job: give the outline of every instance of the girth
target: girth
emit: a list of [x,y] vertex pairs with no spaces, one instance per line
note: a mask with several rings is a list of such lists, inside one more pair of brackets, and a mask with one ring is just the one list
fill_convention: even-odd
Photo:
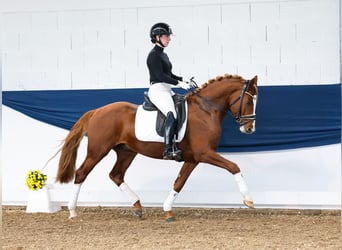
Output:
[[[165,122],[166,118],[164,114],[151,102],[148,96],[148,92],[144,92],[144,102],[142,105],[143,109],[147,111],[158,111],[157,115],[156,128],[157,133],[162,137],[164,137],[165,132]],[[177,94],[176,92],[176,94],[172,96],[175,107],[175,108],[177,115],[177,125],[176,129],[177,131],[176,135],[177,134],[185,120],[186,116],[185,111],[186,113],[185,105],[186,97],[185,95]]]

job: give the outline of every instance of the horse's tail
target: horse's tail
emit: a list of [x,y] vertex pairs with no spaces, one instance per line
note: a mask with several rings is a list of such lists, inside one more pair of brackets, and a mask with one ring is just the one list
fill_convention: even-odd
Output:
[[61,151],[61,156],[59,161],[59,165],[57,174],[56,181],[62,183],[67,183],[71,181],[74,177],[75,171],[75,166],[77,155],[77,151],[81,141],[87,130],[88,123],[94,112],[94,109],[84,114],[74,125],[65,139]]

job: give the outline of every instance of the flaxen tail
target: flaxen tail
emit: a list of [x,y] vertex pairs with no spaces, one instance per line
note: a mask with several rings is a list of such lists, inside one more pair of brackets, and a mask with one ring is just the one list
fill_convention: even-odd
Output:
[[74,178],[75,170],[75,166],[77,155],[77,151],[81,141],[83,137],[87,131],[88,123],[94,112],[94,109],[84,114],[74,125],[65,139],[61,151],[61,156],[59,161],[59,165],[56,180],[57,182],[66,183],[70,182]]

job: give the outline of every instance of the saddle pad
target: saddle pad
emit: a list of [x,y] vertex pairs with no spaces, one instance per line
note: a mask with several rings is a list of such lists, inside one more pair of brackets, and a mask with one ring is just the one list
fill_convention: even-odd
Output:
[[[142,105],[139,105],[136,113],[135,126],[135,134],[138,140],[142,141],[159,142],[164,142],[164,137],[159,136],[156,131],[156,127],[157,111],[147,111],[143,109]],[[185,114],[186,116],[185,121],[182,126],[178,133],[178,138],[175,142],[179,142],[183,139],[186,129],[188,110],[187,103],[185,103]]]

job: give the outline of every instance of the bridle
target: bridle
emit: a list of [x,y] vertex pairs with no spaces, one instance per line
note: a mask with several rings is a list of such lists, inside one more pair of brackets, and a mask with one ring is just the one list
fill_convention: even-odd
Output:
[[[250,80],[246,80],[242,88],[240,96],[235,99],[229,106],[228,109],[233,116],[236,121],[237,122],[242,126],[246,124],[250,121],[254,121],[256,120],[256,116],[255,112],[256,106],[257,96],[250,93],[247,90],[250,83]],[[254,107],[253,114],[245,115],[241,115],[242,109],[242,101],[245,94],[249,95],[253,99],[253,103]],[[231,107],[239,101],[240,99],[240,102],[237,116],[236,117],[232,111],[231,112]]]
[[[250,121],[254,121],[256,120],[256,116],[255,112],[256,108],[257,95],[253,95],[246,90],[248,89],[250,82],[250,80],[246,80],[242,88],[241,93],[228,107],[227,109],[223,109],[219,106],[218,108],[221,112],[225,114],[229,111],[240,126],[242,126],[246,124]],[[253,99],[253,103],[254,107],[253,114],[247,115],[241,115],[242,109],[242,101],[245,94],[249,95]],[[234,114],[231,110],[231,107],[236,104],[239,100],[241,100],[239,106],[238,114],[236,117]],[[193,91],[192,92],[193,94],[198,96],[203,100],[210,103],[215,106],[217,106],[216,104],[199,94]],[[197,88],[199,87],[192,77],[190,80],[192,84],[192,87]]]

